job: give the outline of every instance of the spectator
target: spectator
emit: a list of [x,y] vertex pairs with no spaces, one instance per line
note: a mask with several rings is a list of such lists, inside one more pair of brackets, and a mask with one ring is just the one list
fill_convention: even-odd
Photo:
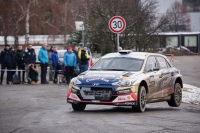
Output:
[[89,57],[87,50],[86,52],[86,48],[82,48],[79,52],[78,55],[80,59],[80,73],[87,71],[88,67],[88,62],[90,58],[90,55]]
[[1,62],[1,79],[0,84],[4,83],[3,82],[4,73],[6,68],[7,68],[7,77],[6,84],[11,84],[8,82],[11,82],[12,78],[12,74],[10,70],[12,69],[12,64],[13,58],[12,53],[10,49],[10,46],[8,45],[6,45],[4,49],[4,50],[1,51],[1,60],[0,58]]
[[[32,45],[28,45],[27,51],[26,49],[23,55],[23,59],[25,64],[25,68],[30,64],[32,63],[30,62],[34,62],[35,64],[36,60],[36,56],[35,51],[32,47]],[[28,81],[28,74],[26,71],[26,78]]]
[[76,55],[73,53],[72,48],[73,47],[69,46],[67,48],[68,51],[65,53],[64,58],[64,65],[66,68],[66,79],[68,85],[69,83],[71,78],[73,78],[74,74],[74,69],[76,66]]
[[34,62],[30,63],[26,68],[27,69],[25,69],[28,74],[28,84],[33,84],[33,85],[37,84],[38,80],[38,68],[35,64]]
[[50,70],[49,75],[49,81],[53,81],[53,75],[54,75],[52,63],[52,58],[53,48],[55,47],[51,46],[48,51],[49,65]]
[[11,49],[12,57],[13,61],[12,59],[12,67],[11,70],[12,68],[11,74],[12,72],[11,76],[13,77],[13,76],[16,72],[16,62],[15,55],[16,57],[16,52],[14,48],[14,47],[9,48]]
[[43,44],[41,48],[40,49],[38,56],[39,62],[40,60],[41,70],[41,84],[47,84],[50,83],[46,80],[47,68],[49,60],[48,58],[47,49],[48,48],[47,44]]
[[57,51],[57,47],[54,47],[53,50],[52,55],[51,59],[52,57],[52,64],[54,72],[54,78],[53,83],[57,83],[57,76],[59,72],[59,59]]
[[78,55],[79,49],[76,45],[73,51],[76,56],[76,65],[75,69],[74,76],[77,76],[80,72],[79,64],[79,60]]
[[[18,70],[18,75],[20,79],[22,84],[25,83],[25,66],[23,56],[24,51],[23,50],[21,45],[19,45],[17,50],[16,53],[15,59],[16,59]],[[21,77],[21,70],[22,72],[22,80]]]

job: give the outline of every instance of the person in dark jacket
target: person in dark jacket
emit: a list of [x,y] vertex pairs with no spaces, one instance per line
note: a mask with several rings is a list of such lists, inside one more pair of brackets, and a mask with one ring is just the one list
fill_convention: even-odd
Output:
[[79,54],[78,52],[80,60],[80,73],[87,71],[88,67],[88,61],[90,58],[90,57],[87,52],[86,49],[87,48],[82,48],[80,52],[79,50]]
[[41,48],[40,49],[38,56],[38,60],[40,61],[41,69],[41,84],[47,84],[50,83],[46,80],[47,68],[49,60],[48,58],[47,49],[48,49],[47,44],[43,44]]
[[[32,45],[28,45],[28,46],[27,50],[24,51],[23,58],[25,64],[25,68],[29,66],[29,63],[30,65],[33,61],[35,64],[36,60],[36,56],[35,51],[32,47]],[[26,78],[28,81],[28,74],[26,71]]]
[[70,81],[70,79],[74,77],[74,69],[76,66],[76,55],[73,53],[72,48],[71,46],[68,46],[67,50],[68,50],[64,55],[64,65],[66,68],[66,80],[68,85]]
[[11,70],[12,75],[11,73],[12,77],[13,77],[13,76],[16,72],[16,65],[17,67],[15,56],[16,56],[16,52],[14,48],[14,47],[9,48],[11,49],[12,55],[13,56],[12,59],[13,59],[12,62],[12,69],[11,67],[12,71]]
[[54,78],[53,83],[57,83],[57,76],[59,72],[59,59],[57,51],[57,47],[54,46],[52,54],[52,58],[51,56],[52,60],[52,64],[54,72]]
[[4,50],[1,51],[1,60],[0,58],[1,62],[1,79],[0,84],[2,84],[4,75],[5,69],[7,69],[7,80],[6,80],[7,82],[5,83],[10,84],[9,81],[10,83],[12,79],[11,75],[12,77],[11,73],[12,75],[11,71],[8,71],[12,69],[12,65],[13,57],[12,52],[10,50],[10,46],[8,45],[6,45],[4,49]]
[[73,51],[76,56],[76,66],[74,70],[74,77],[78,76],[78,75],[80,72],[79,61],[80,61],[78,56],[79,48],[76,46],[75,46]]
[[35,51],[32,47],[32,45],[29,45],[27,49],[27,51],[26,49],[23,55],[23,59],[25,64],[28,65],[32,63],[30,62],[36,62],[36,56]]
[[[17,63],[18,71],[18,75],[20,79],[22,82],[20,83],[24,83],[25,81],[25,66],[23,56],[24,51],[23,50],[21,45],[19,45],[17,50],[16,53],[15,58]],[[21,69],[22,71],[22,80],[21,77]]]

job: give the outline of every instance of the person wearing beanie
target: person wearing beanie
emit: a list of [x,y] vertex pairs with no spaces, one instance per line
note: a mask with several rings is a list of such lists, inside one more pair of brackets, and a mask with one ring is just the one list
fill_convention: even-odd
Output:
[[72,48],[73,47],[69,46],[67,47],[67,51],[64,56],[64,65],[66,68],[66,80],[68,85],[70,81],[70,79],[72,79],[74,75],[74,69],[76,66],[76,59],[77,61],[76,56],[72,50]]
[[1,57],[0,62],[1,60],[0,64],[1,62],[1,73],[0,86],[3,82],[3,80],[5,69],[7,69],[7,76],[6,83],[9,84],[10,84],[10,83],[12,79],[12,72],[8,70],[11,70],[12,68],[13,57],[12,53],[10,49],[10,45],[6,45],[4,49],[4,50],[1,51]]

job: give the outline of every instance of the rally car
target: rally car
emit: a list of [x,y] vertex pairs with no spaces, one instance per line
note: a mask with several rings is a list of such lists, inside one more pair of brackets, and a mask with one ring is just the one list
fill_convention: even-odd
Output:
[[160,54],[140,52],[133,52],[129,50],[122,50],[115,53],[110,53],[102,57],[87,71],[83,73],[72,79],[69,85],[69,89],[67,93],[67,102],[71,104],[74,111],[83,111],[87,104],[109,105],[124,106],[132,106],[132,109],[139,112],[145,112],[146,103],[158,102],[163,101],[167,101],[169,105],[173,107],[177,107],[181,104],[182,98],[182,91],[183,85],[182,76],[179,70],[174,67],[173,66],[166,56]]

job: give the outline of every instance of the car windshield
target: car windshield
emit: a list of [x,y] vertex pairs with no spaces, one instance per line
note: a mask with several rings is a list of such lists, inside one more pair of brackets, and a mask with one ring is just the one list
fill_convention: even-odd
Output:
[[122,71],[140,71],[141,67],[142,67],[143,61],[142,59],[130,58],[125,58],[119,57],[121,58],[109,58],[101,59],[89,70],[105,70]]

